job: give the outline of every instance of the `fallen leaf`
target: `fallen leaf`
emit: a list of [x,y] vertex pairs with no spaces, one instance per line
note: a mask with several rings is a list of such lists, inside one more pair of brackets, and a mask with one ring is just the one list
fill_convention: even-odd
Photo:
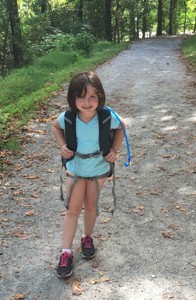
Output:
[[93,285],[101,281],[98,279],[92,279],[88,282]]
[[165,300],[169,300],[174,299],[174,295],[172,294],[165,294],[164,297]]
[[139,205],[134,207],[132,210],[133,213],[136,213],[141,215],[144,214],[144,205],[143,204],[139,204]]
[[147,151],[143,151],[136,156],[141,157],[147,154]]
[[19,171],[20,170],[24,168],[20,165],[15,165],[15,171]]
[[173,234],[171,232],[167,232],[163,231],[162,234],[164,238],[173,238]]
[[101,236],[99,239],[102,241],[107,241],[108,239],[108,237],[106,236]]
[[187,209],[184,207],[180,205],[177,205],[176,208],[177,209],[183,212],[187,212]]
[[164,214],[168,214],[169,210],[170,209],[164,208],[163,207],[162,211]]
[[32,179],[37,179],[39,177],[37,175],[33,175],[29,176],[30,175],[24,175],[23,177],[27,179],[34,180]]
[[48,168],[47,173],[53,173],[55,171],[50,169],[49,169]]
[[30,211],[25,212],[25,216],[32,216],[36,213],[32,210]]
[[81,286],[80,282],[79,281],[74,279],[71,284],[72,294],[77,296],[81,295],[84,291],[84,290]]
[[100,263],[98,260],[94,260],[92,263],[92,268],[98,268]]
[[138,196],[142,196],[146,195],[146,193],[141,191],[137,191],[134,193]]
[[40,197],[36,194],[34,193],[30,195],[32,196],[30,197],[36,198]]
[[24,240],[29,239],[29,237],[22,229],[18,228],[12,233],[12,236],[20,238]]
[[23,194],[23,191],[16,191],[12,193],[13,196],[17,196]]
[[106,223],[110,222],[112,218],[108,217],[107,217],[103,219],[102,222],[102,223]]
[[174,230],[178,230],[179,228],[179,226],[174,224],[170,224],[169,223],[168,228],[170,228]]
[[163,192],[160,190],[152,190],[151,189],[150,194],[155,195],[159,195]]
[[101,282],[107,282],[111,280],[108,278],[103,277],[99,280],[101,280]]
[[18,293],[12,297],[11,298],[10,300],[15,300],[24,299],[25,297],[25,295],[21,293]]

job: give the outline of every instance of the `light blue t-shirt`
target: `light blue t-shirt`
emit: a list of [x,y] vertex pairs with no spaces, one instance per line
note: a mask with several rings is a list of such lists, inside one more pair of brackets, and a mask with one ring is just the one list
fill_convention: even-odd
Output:
[[[81,121],[77,114],[76,121],[76,125],[77,147],[77,151],[81,154],[87,154],[96,152],[100,151],[99,142],[99,128],[98,115],[96,114],[94,118],[88,123]],[[79,176],[85,177],[89,177],[98,176],[108,172],[110,168],[109,163],[104,159],[102,155],[98,157],[94,158],[89,158],[83,159],[75,155],[71,160],[67,162],[66,166],[68,171],[73,174]],[[111,129],[115,129],[118,127],[119,123],[118,119],[111,113]],[[62,112],[58,118],[59,126],[65,131],[64,114],[65,112]]]

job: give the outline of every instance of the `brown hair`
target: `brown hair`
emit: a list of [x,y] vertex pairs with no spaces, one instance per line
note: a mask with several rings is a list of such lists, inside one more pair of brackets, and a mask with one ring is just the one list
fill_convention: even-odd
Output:
[[94,89],[98,97],[99,101],[98,108],[96,109],[100,110],[104,106],[105,102],[105,93],[101,82],[99,78],[94,72],[90,71],[85,71],[87,72],[84,72],[74,76],[71,80],[68,88],[67,99],[68,103],[72,111],[78,112],[75,103],[76,97],[78,97],[85,96],[87,91],[87,85],[91,85]]

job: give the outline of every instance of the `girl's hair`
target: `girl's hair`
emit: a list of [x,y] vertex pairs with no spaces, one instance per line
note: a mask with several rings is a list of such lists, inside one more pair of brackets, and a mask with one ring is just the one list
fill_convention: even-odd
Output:
[[67,98],[68,103],[72,111],[77,112],[76,104],[75,103],[76,97],[78,97],[85,96],[87,91],[87,85],[91,85],[94,89],[96,94],[97,94],[99,101],[98,108],[96,109],[100,110],[104,106],[105,102],[105,93],[101,82],[99,78],[94,72],[90,71],[86,71],[75,76],[71,79],[68,89]]

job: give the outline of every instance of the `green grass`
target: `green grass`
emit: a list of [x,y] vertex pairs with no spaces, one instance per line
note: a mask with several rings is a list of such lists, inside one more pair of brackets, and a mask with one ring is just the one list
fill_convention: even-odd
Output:
[[14,150],[18,149],[17,138],[18,129],[25,125],[30,120],[37,117],[39,113],[39,105],[43,103],[47,105],[51,96],[51,94],[61,88],[64,83],[69,81],[73,74],[86,70],[95,69],[100,64],[110,59],[123,50],[127,48],[127,43],[115,44],[103,41],[96,44],[90,57],[86,58],[82,57],[76,52],[65,52],[57,50],[53,50],[42,57],[36,59],[32,65],[16,70],[4,78],[0,77],[0,151],[6,150]]
[[188,63],[189,67],[190,66],[193,71],[196,71],[196,35],[192,35],[194,36],[190,36],[184,40],[182,47],[183,54],[185,58],[185,59]]

